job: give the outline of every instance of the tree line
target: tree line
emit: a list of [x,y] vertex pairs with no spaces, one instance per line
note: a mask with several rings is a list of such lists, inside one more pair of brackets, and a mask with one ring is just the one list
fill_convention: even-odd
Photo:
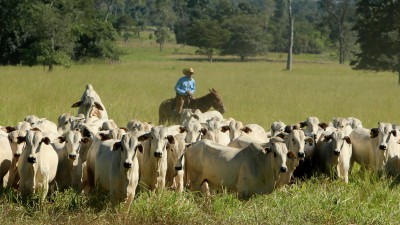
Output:
[[0,64],[45,65],[51,70],[54,64],[68,66],[75,62],[83,62],[94,58],[117,59],[122,52],[115,46],[118,37],[128,38],[132,35],[140,36],[143,29],[149,26],[155,27],[154,39],[159,45],[161,52],[166,41],[174,34],[177,43],[198,47],[197,53],[203,54],[211,61],[216,54],[225,55],[236,55],[244,62],[248,57],[273,52],[308,53],[313,54],[330,53],[336,56],[339,63],[351,62],[354,68],[399,71],[400,45],[400,0],[385,1],[381,0],[91,0],[0,0]]

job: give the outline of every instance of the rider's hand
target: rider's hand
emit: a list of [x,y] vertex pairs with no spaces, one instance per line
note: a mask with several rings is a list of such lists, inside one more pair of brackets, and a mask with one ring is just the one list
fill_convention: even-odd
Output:
[[188,91],[186,92],[189,97],[192,98],[192,95],[190,91]]

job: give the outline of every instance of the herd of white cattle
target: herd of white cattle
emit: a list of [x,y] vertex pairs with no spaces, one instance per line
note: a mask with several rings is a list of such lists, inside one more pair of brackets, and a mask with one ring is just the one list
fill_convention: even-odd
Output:
[[15,126],[0,127],[0,180],[5,187],[18,189],[24,201],[35,192],[39,193],[42,200],[46,198],[49,188],[56,188],[61,191],[70,188],[78,192],[89,192],[96,188],[108,193],[113,207],[124,201],[127,209],[133,200],[138,186],[151,190],[170,188],[180,192],[187,188],[192,191],[200,191],[206,195],[210,195],[210,190],[228,189],[244,199],[256,194],[267,194],[279,187],[290,183],[295,177],[306,179],[317,172],[341,178],[348,184],[349,174],[355,161],[359,164],[362,170],[383,171],[395,176],[400,173],[399,127],[389,123],[379,123],[377,128],[369,129],[363,128],[360,120],[353,118],[335,118],[330,123],[320,123],[317,117],[311,117],[294,125],[287,125],[280,121],[273,122],[269,131],[256,124],[245,124],[232,118],[226,119],[217,111],[201,112],[197,110],[185,109],[181,115],[180,125],[158,126],[132,119],[125,128],[118,127],[113,120],[109,119],[104,105],[92,86],[88,84],[80,100],[71,107],[79,107],[77,117],[66,113],[59,116],[57,124],[44,118],[31,115]]

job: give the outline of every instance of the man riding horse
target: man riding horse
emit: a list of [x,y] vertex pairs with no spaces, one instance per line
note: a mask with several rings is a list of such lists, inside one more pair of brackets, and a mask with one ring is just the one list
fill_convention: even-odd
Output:
[[184,68],[183,71],[184,76],[180,78],[177,82],[175,86],[176,96],[175,100],[176,102],[175,114],[178,119],[183,109],[183,105],[184,105],[186,99],[188,105],[191,99],[193,99],[193,96],[196,89],[195,81],[192,77],[193,74],[195,74],[193,68]]

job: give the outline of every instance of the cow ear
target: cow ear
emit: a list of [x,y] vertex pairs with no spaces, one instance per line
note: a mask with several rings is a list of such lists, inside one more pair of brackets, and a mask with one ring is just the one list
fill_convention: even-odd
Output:
[[304,128],[306,125],[307,127],[307,125],[306,121],[301,122],[298,124],[300,124],[300,128]]
[[20,144],[25,141],[25,137],[18,136],[17,139],[17,144]]
[[225,133],[226,131],[230,130],[230,127],[228,126],[222,126],[221,129],[221,131]]
[[16,130],[16,128],[11,126],[6,126],[5,128],[7,133],[11,133],[11,132]]
[[139,150],[139,152],[143,153],[143,148],[142,144],[139,143],[135,148],[135,150]]
[[291,133],[293,131],[293,127],[289,125],[286,125],[284,131],[284,132],[289,133]]
[[44,137],[41,142],[47,144],[45,145],[49,145],[51,141],[50,140],[48,137]]
[[291,151],[288,151],[287,156],[289,159],[293,159],[293,160],[297,158],[295,154]]
[[287,135],[284,133],[282,132],[276,135],[276,137],[278,137],[282,139],[286,139],[285,138]]
[[201,128],[200,133],[201,131],[202,135],[206,135],[207,133],[207,129],[205,128]]
[[71,106],[71,108],[80,107],[81,103],[82,105],[82,100],[80,100],[76,102]]
[[116,150],[121,149],[122,152],[123,150],[120,140],[119,142],[116,142],[114,143],[112,151],[118,151]]
[[391,131],[391,135],[392,133],[395,138],[397,135],[397,131],[395,129]]
[[185,148],[187,148],[191,146],[193,144],[191,143],[185,143]]
[[87,137],[83,137],[81,140],[82,143],[87,143],[91,140]]
[[104,111],[104,109],[100,103],[96,102],[94,102],[94,106],[95,105],[97,109]]
[[352,143],[350,137],[349,136],[345,136],[344,139],[348,144],[351,144]]
[[379,132],[378,129],[379,128],[372,128],[370,131],[370,137],[373,138],[377,137]]
[[180,133],[188,132],[186,128],[181,126],[182,127],[179,127],[180,132],[179,130]]
[[65,137],[61,136],[60,136],[59,135],[58,139],[60,143],[66,142],[64,141],[66,140]]
[[248,133],[252,132],[252,129],[248,127],[244,127],[243,129],[242,127],[242,131],[248,134]]
[[139,142],[140,141],[144,141],[150,138],[151,138],[151,133],[146,133],[138,137]]
[[175,138],[171,135],[169,135],[165,138],[168,140],[169,144],[175,144]]
[[313,143],[313,138],[309,137],[308,136],[305,140],[305,142],[309,144],[310,145],[314,144]]
[[267,154],[271,152],[272,152],[272,150],[270,146],[265,147],[264,149]]
[[328,124],[323,122],[321,123],[319,123],[318,126],[324,130],[328,127]]
[[195,118],[196,120],[200,120],[199,116],[195,114],[191,115],[191,117]]
[[329,136],[325,136],[323,140],[325,142],[327,142],[332,139],[332,135],[327,135]]
[[112,138],[108,137],[110,136],[104,133],[98,133],[98,134],[100,137],[101,141],[105,141],[110,139]]

